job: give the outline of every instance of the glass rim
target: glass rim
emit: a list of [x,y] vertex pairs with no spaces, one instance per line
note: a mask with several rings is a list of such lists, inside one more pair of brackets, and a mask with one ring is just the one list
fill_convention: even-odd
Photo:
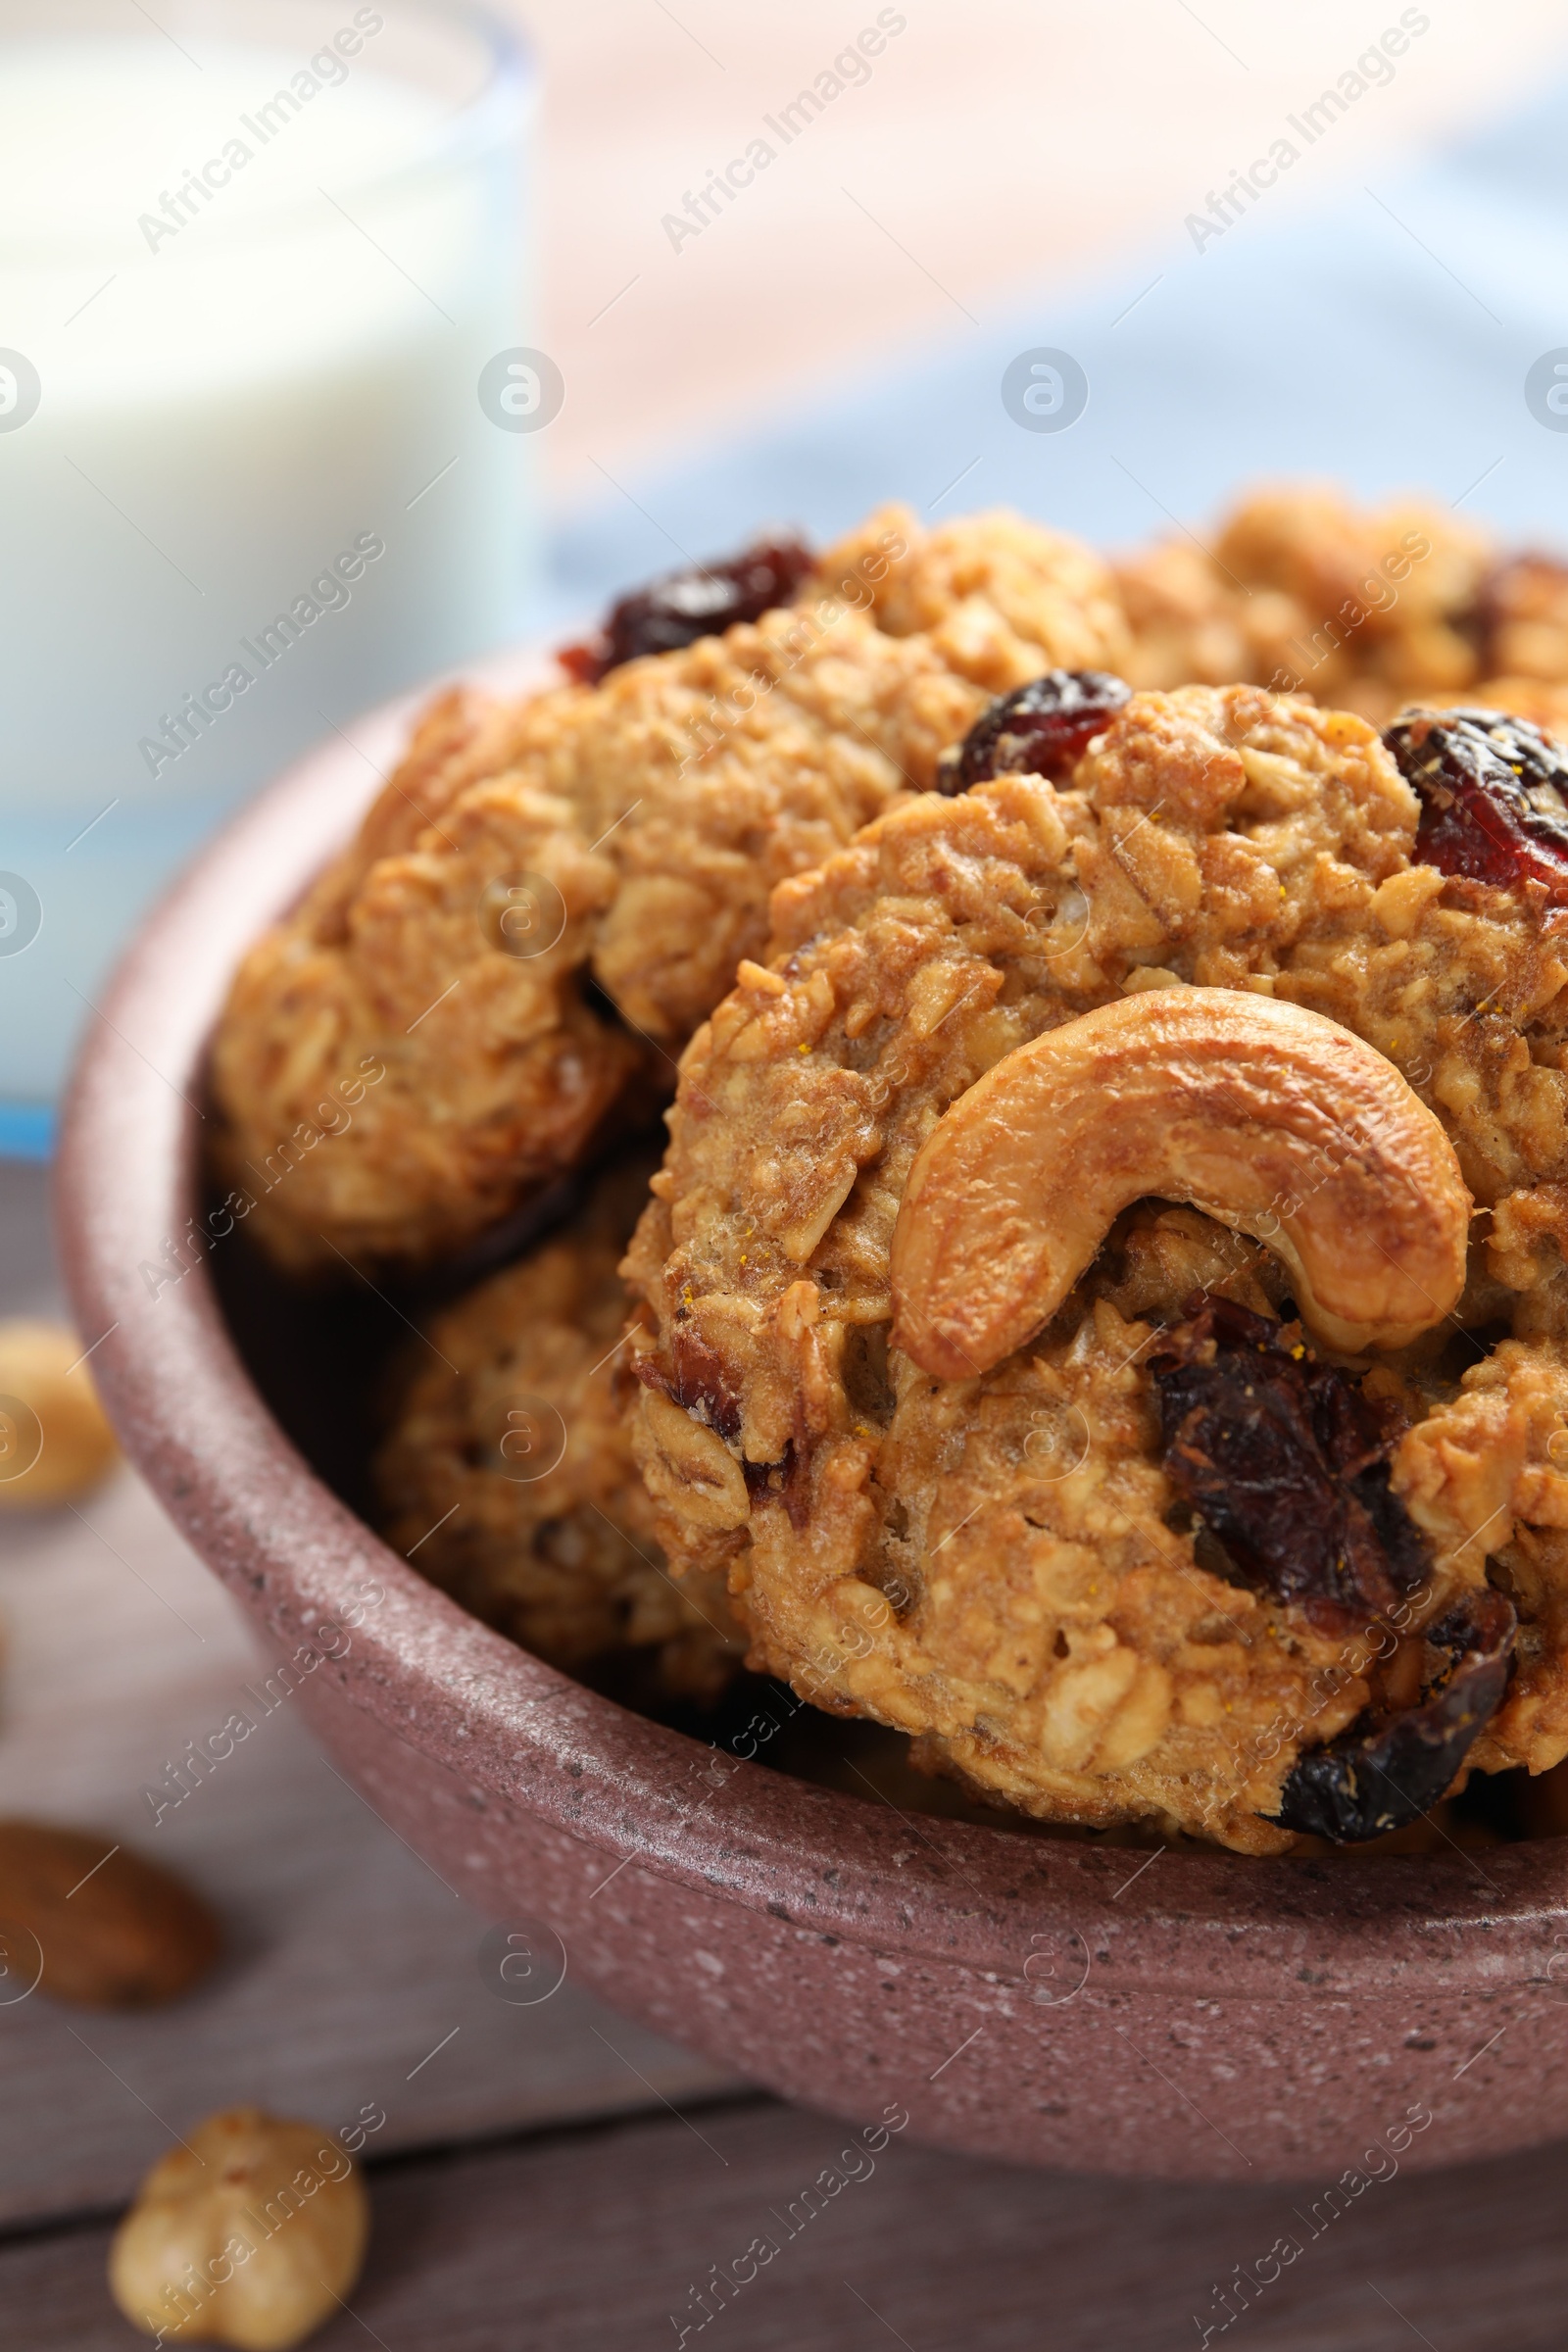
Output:
[[[484,54],[482,76],[475,87],[424,132],[416,133],[408,153],[379,167],[363,170],[341,184],[341,195],[395,193],[506,144],[536,92],[538,80],[535,53],[525,33],[483,0],[377,0],[392,15],[403,11],[468,31]],[[0,266],[105,252],[116,242],[99,231],[27,232],[24,226],[20,234],[0,234]],[[309,195],[281,198],[276,205],[239,218],[218,230],[211,243],[227,247],[266,238],[292,225],[308,215],[314,200]],[[0,5],[0,55],[33,37],[50,43],[90,42],[94,34],[39,27],[37,34],[15,32],[6,24]],[[261,47],[252,35],[237,35],[233,47]],[[392,72],[381,78],[398,81],[406,78]],[[132,29],[131,38],[151,37]]]

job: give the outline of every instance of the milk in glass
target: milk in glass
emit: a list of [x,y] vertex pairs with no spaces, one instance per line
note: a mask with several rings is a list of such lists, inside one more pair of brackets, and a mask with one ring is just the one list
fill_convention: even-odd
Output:
[[476,395],[481,372],[520,340],[517,156],[527,94],[514,63],[464,10],[302,4],[160,10],[169,29],[127,34],[124,7],[8,10],[0,3],[0,1093],[14,1144],[41,1126],[76,1035],[136,914],[220,817],[297,751],[388,692],[494,644],[515,627],[526,590],[525,436],[498,428]]

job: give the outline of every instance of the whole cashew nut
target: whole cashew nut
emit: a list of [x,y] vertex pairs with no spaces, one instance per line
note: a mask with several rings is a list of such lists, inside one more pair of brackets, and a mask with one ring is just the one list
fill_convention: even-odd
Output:
[[1327,1344],[1344,1350],[1402,1346],[1450,1312],[1463,1287],[1471,1201],[1445,1131],[1384,1055],[1327,1018],[1280,1000],[1218,989],[1175,988],[1142,993],[1085,1014],[1008,1054],[949,1108],[915,1157],[891,1245],[896,1342],[922,1369],[948,1380],[975,1376],[1003,1360],[1044,1325],[1093,1259],[1117,1214],[1143,1196],[1184,1202],[1265,1242],[1289,1267],[1300,1315]]

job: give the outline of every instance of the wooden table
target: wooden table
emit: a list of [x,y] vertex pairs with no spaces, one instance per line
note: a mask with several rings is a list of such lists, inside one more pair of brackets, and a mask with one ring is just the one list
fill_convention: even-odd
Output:
[[[904,2345],[906,2352],[1144,2351],[1200,2340],[1219,2283],[1290,2231],[1306,2249],[1244,2321],[1256,2352],[1374,2352],[1418,2340],[1436,2352],[1559,2352],[1568,2309],[1568,2149],[1378,2185],[1315,2240],[1301,2217],[1324,2188],[1184,2188],[1025,2173],[890,2142],[872,2173],[808,2221],[798,2200],[846,2139],[833,2119],[786,2110],[606,2010],[568,1982],[542,2006],[515,2009],[490,1995],[476,1967],[483,1923],[364,1805],[283,1712],[155,1829],[144,1792],[190,1738],[221,1721],[258,1661],[237,1612],[127,1470],[73,1513],[4,1526],[0,1600],[8,1641],[0,1730],[0,1809],[91,1824],[173,1861],[217,1903],[229,1933],[227,1960],[197,1996],[162,2014],[111,2017],[31,1998],[0,2006],[0,2342],[21,2352],[105,2352],[140,2341],[109,2303],[104,2267],[113,2215],[149,2162],[212,2108],[250,2099],[337,2126],[379,2108],[387,2119],[369,2144],[375,2239],[352,2307],[318,2338],[324,2352],[372,2341],[388,2352],[607,2352],[697,2340],[708,2275],[768,2231],[781,2251],[712,2325],[735,2349]],[[0,1165],[0,1307],[34,1310],[54,1304],[41,1173]]]
[[[266,1719],[262,1734],[157,1821],[146,1793],[191,1740],[224,1721],[260,1662],[245,1622],[127,1468],[74,1510],[0,1522],[0,1617],[7,1646],[0,1688],[0,1811],[95,1827],[175,1865],[213,1899],[228,1927],[228,1956],[209,1986],[172,2011],[127,2019],[69,2010],[36,1997],[0,2005],[0,2229],[43,2226],[122,2203],[151,2160],[206,2111],[248,2099],[343,2125],[368,2104],[385,2108],[378,2155],[737,2093],[716,2070],[607,2012],[568,1981],[541,2007],[515,2008],[489,1993],[476,1962],[484,1923],[367,1808],[283,1709]],[[42,1171],[0,1162],[0,1311],[57,1311]]]
[[[1219,2284],[1289,2231],[1305,2251],[1216,2344],[1245,2341],[1260,2352],[1561,2352],[1568,2272],[1562,2217],[1568,2194],[1568,2153],[1387,2182],[1312,2238],[1299,2211],[1324,2187],[1209,2191],[1029,2174],[891,2142],[872,2172],[808,2220],[801,2193],[845,2143],[831,2120],[756,2102],[613,2123],[485,2146],[434,2150],[374,2168],[375,2239],[351,2308],[314,2339],[322,2352],[652,2352],[687,2341],[781,2352],[1159,2352],[1199,2343]],[[84,2218],[0,2249],[0,2307],[25,2352],[125,2352],[138,2339],[107,2309],[102,2278],[108,2228]],[[700,2334],[703,2288],[714,2264],[728,2266],[762,2232],[780,2251]]]

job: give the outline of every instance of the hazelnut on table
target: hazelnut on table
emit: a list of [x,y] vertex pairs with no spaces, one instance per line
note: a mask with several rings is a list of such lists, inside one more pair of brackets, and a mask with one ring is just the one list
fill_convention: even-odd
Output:
[[360,2274],[368,2232],[368,2203],[361,2178],[335,2135],[314,2125],[245,2105],[209,2116],[149,2171],[110,2248],[109,2281],[120,2310],[144,2333],[166,2340],[226,2344],[247,2352],[287,2352],[337,2311]]
[[117,1458],[117,1444],[98,1400],[83,1355],[83,1345],[68,1327],[40,1320],[0,1320],[0,1508],[47,1508],[85,1494],[105,1476]]

